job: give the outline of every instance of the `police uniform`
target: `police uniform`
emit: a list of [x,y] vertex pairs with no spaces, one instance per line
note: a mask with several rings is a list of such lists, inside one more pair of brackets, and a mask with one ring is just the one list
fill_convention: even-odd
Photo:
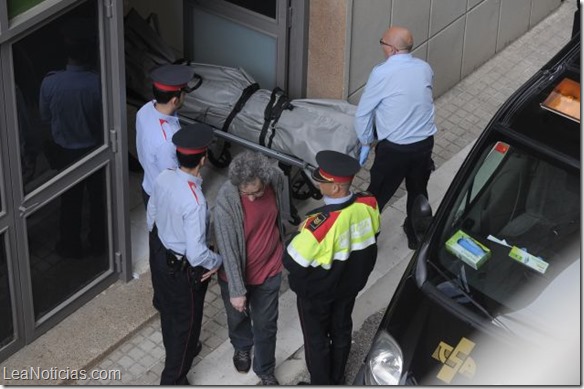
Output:
[[[163,114],[156,109],[157,101],[153,100],[141,107],[136,116],[136,144],[138,159],[144,171],[142,186],[145,205],[152,191],[156,178],[163,170],[177,167],[178,163],[176,159],[175,148],[171,138],[180,128],[179,118],[176,112],[171,115]],[[168,92],[177,91],[188,91],[188,82],[193,78],[194,70],[186,65],[164,65],[152,71],[151,76],[153,83],[153,87],[159,90]]]
[[[211,269],[217,269],[222,263],[222,257],[208,248],[206,235],[209,223],[209,214],[206,201],[202,191],[202,179],[192,175],[179,168],[164,170],[157,178],[147,208],[147,222],[150,233],[150,265],[154,293],[153,304],[160,313],[163,341],[166,351],[165,367],[161,375],[161,384],[188,384],[186,377],[194,358],[200,350],[199,338],[201,326],[204,302],[208,281],[201,282],[201,275]],[[186,155],[204,153],[213,136],[213,131],[209,126],[202,124],[194,124],[181,129],[172,138],[178,152]]]
[[[310,213],[288,245],[284,257],[284,265],[288,270],[290,287],[297,295],[297,303],[304,339],[305,354],[312,385],[344,384],[344,372],[351,345],[352,322],[351,315],[357,294],[364,287],[376,261],[377,251],[376,241],[380,226],[380,216],[376,200],[370,193],[349,194],[345,198],[336,199],[325,197],[325,205]],[[322,182],[349,183],[360,168],[358,161],[344,154],[329,150],[319,152],[316,157],[319,167],[313,174],[314,180]]]

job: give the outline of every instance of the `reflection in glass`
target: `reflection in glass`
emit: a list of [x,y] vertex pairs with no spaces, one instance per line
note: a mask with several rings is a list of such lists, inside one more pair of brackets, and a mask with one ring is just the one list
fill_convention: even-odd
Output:
[[21,163],[24,192],[28,193],[83,157],[103,143],[104,138],[98,38],[97,1],[89,1],[16,43],[12,46],[14,63]]
[[[277,48],[277,42],[274,37],[243,25],[226,18],[194,8],[193,13],[193,24],[191,32],[193,39],[192,55],[194,62],[214,64],[222,66],[243,68],[262,88],[272,90],[276,85],[277,70],[276,66]],[[219,46],[223,50],[216,50]],[[248,55],[253,52],[253,56]]]
[[11,298],[9,286],[9,278],[7,264],[7,256],[5,250],[4,235],[0,235],[0,349],[12,341],[14,333],[13,322],[13,316],[11,304]]
[[33,298],[35,318],[39,318],[89,283],[109,268],[107,228],[107,215],[105,211],[106,197],[106,184],[105,167],[69,189],[58,198],[47,204],[44,208],[33,214],[27,219],[28,238],[30,255],[30,267],[33,290]]
[[225,0],[234,4],[269,17],[275,20],[276,16],[276,0]]
[[45,0],[8,0],[7,2],[8,16],[10,20],[15,16],[20,14],[28,10],[34,6],[40,3]]

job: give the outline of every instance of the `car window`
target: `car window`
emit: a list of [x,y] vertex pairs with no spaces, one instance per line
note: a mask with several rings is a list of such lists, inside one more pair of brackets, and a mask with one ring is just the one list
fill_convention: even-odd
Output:
[[463,186],[448,217],[439,234],[437,256],[431,260],[448,276],[449,282],[441,278],[436,280],[439,288],[453,297],[462,290],[467,294],[459,298],[463,301],[469,297],[476,301],[493,315],[506,311],[520,309],[531,303],[553,280],[564,269],[579,258],[580,236],[580,187],[579,172],[575,169],[549,161],[507,142],[495,140],[485,150],[477,165]]

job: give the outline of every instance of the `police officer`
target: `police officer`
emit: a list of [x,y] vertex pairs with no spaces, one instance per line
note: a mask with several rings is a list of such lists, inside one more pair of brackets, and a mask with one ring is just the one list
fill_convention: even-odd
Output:
[[173,136],[179,168],[164,170],[156,180],[147,208],[147,222],[150,233],[150,265],[154,293],[153,304],[160,313],[163,341],[166,351],[165,367],[161,375],[161,385],[178,384],[188,384],[186,376],[195,357],[201,349],[199,338],[201,328],[204,300],[209,279],[218,269],[223,262],[220,255],[210,250],[207,244],[207,230],[209,222],[209,214],[205,197],[202,191],[202,180],[200,171],[206,161],[207,146],[212,142],[213,130],[208,125],[197,123],[181,129]]
[[151,71],[154,100],[150,101],[141,107],[136,116],[136,143],[138,159],[144,171],[144,176],[142,184],[142,193],[145,206],[152,191],[156,178],[163,170],[177,167],[177,163],[174,144],[172,142],[173,135],[180,129],[180,125],[177,111],[183,105],[186,94],[193,90],[189,86],[189,82],[193,79],[194,69],[185,65],[164,65]]
[[288,245],[284,257],[284,265],[289,272],[290,287],[297,295],[297,305],[304,338],[305,355],[312,385],[344,384],[344,372],[351,345],[352,323],[351,316],[357,294],[364,287],[376,261],[377,251],[376,241],[380,226],[380,215],[375,197],[368,193],[354,193],[349,189],[354,176],[360,169],[359,161],[349,156],[335,151],[325,150],[315,155],[319,167],[314,170],[312,177],[318,184],[326,204],[310,213]]

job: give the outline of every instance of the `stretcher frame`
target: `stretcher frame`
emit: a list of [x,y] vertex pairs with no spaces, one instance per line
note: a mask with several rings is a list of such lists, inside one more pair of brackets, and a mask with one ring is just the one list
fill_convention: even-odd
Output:
[[[315,168],[311,164],[296,157],[287,154],[258,144],[212,126],[215,136],[227,142],[226,146],[230,143],[235,143],[247,149],[258,152],[278,161],[280,168],[286,176],[284,194],[284,207],[283,214],[291,224],[297,225],[302,221],[293,203],[292,199],[305,200],[309,198],[321,199],[322,195],[310,178],[310,175]],[[126,103],[138,109],[147,102],[127,96]],[[184,115],[178,114],[181,125],[187,125],[199,122]],[[214,163],[215,158],[208,158],[215,166],[222,168],[226,166]],[[294,168],[299,169],[294,172]]]

